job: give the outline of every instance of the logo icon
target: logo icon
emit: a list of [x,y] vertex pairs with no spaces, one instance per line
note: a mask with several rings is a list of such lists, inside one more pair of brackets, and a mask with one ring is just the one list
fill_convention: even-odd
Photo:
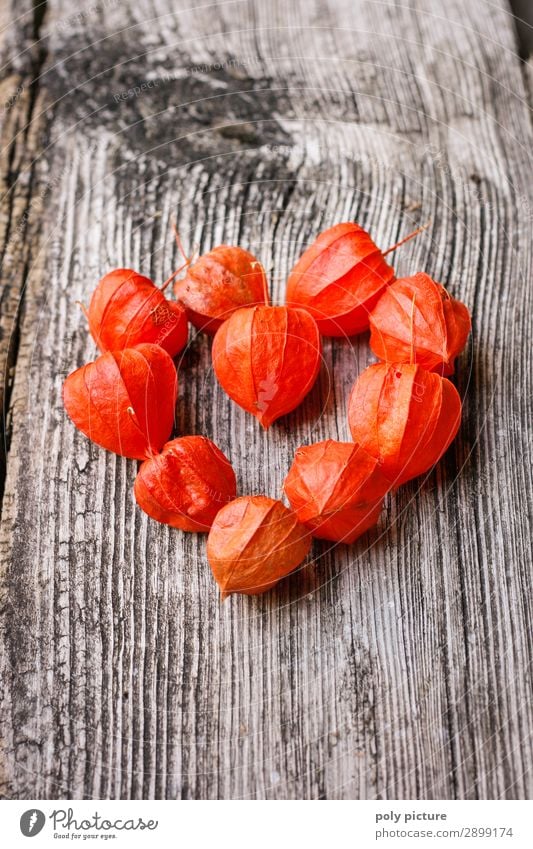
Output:
[[278,392],[279,387],[275,379],[269,376],[266,379],[261,381],[258,388],[256,407],[261,412],[266,412],[269,406],[269,402],[275,398]]
[[27,837],[33,837],[40,833],[40,832],[44,826],[46,818],[43,812],[37,809],[30,809],[23,813],[20,819],[20,829],[23,835]]

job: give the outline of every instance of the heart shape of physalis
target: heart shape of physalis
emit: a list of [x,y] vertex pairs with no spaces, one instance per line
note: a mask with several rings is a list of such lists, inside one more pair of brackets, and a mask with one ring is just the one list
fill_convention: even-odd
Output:
[[184,436],[166,443],[160,453],[147,460],[140,466],[134,485],[134,493],[138,504],[151,518],[185,531],[208,531],[218,511],[226,504],[236,497],[236,477],[230,462],[212,441],[202,436]]
[[337,542],[351,543],[377,523],[386,493],[390,490],[391,484],[381,471],[380,462],[357,444],[328,440],[298,448],[292,465],[284,483],[284,489],[293,510],[302,524],[316,537]]
[[305,309],[264,305],[236,310],[218,330],[212,346],[212,362],[217,379],[225,391],[238,405],[255,416],[266,430],[278,418],[296,408],[311,389],[319,373],[321,354],[321,341],[316,322]]
[[173,358],[185,347],[188,336],[188,325],[186,311],[181,304],[167,300],[164,294],[165,288],[183,268],[183,265],[163,285],[161,289],[157,288],[152,280],[130,269],[117,269],[105,275],[99,282],[92,296],[89,307],[86,313],[91,333],[101,351],[117,351],[144,343],[159,344]]
[[349,402],[348,419],[353,440],[379,460],[383,473],[395,487],[428,471],[443,455],[456,435],[461,419],[461,402],[458,392],[452,383],[438,374],[429,372],[416,364],[392,364],[380,363],[368,367],[355,382]]
[[426,273],[421,272],[409,277],[397,279],[383,294],[370,315],[370,347],[379,358],[387,362],[416,362],[429,371],[436,371],[443,375],[453,374],[455,357],[464,349],[471,327],[471,320],[469,311],[465,304],[452,298],[444,287],[436,282]]
[[143,344],[118,352],[108,352],[70,374],[63,384],[63,401],[67,413],[77,428],[97,444],[110,451],[132,459],[145,460],[160,451],[172,431],[177,393],[177,374],[173,361],[164,349],[154,344]]
[[265,275],[261,265],[253,255],[245,249],[235,246],[221,245],[213,249],[189,266],[186,275],[174,283],[174,294],[186,309],[189,320],[198,329],[213,335],[225,320],[239,308],[264,302]]
[[311,544],[311,536],[292,511],[279,501],[263,496],[243,496],[229,503],[218,512],[209,533],[207,544],[207,555],[214,576],[220,588],[223,599],[234,592],[252,595],[263,593],[296,568],[308,554]]

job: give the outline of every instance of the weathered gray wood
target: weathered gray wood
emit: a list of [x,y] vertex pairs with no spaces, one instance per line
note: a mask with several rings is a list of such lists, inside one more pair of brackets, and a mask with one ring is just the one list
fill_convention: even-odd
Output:
[[[2,655],[4,754],[2,792],[7,797],[304,798],[523,798],[531,793],[531,439],[531,122],[513,25],[504,0],[396,3],[364,0],[193,3],[106,1],[74,12],[66,1],[50,3],[43,29],[49,55],[38,86],[51,104],[45,116],[50,134],[39,158],[50,187],[39,222],[41,245],[28,270],[11,406],[13,417],[1,535],[4,597]],[[302,249],[322,227],[353,216],[385,247],[429,217],[433,227],[395,257],[399,274],[425,268],[469,304],[475,318],[472,340],[458,367],[457,384],[465,399],[464,421],[456,443],[435,472],[392,495],[377,533],[351,547],[315,546],[315,560],[269,595],[220,602],[205,559],[205,539],[156,525],[135,509],[132,496],[135,464],[105,453],[74,431],[61,408],[61,381],[70,370],[95,356],[77,300],[87,300],[98,277],[113,265],[131,265],[162,280],[178,262],[169,227],[175,214],[185,243],[241,242],[273,269],[273,300],[282,301],[285,276]],[[211,371],[208,340],[194,338],[181,366],[178,432],[209,435],[233,459],[242,492],[277,496],[297,445],[327,437],[348,439],[344,408],[352,381],[370,359],[366,338],[326,344],[321,382],[300,409],[265,433],[218,388]],[[120,94],[145,83],[139,94]]]
[[30,0],[21,3],[5,2],[0,11],[0,193],[3,202],[0,211],[0,257],[2,280],[0,319],[0,408],[2,412],[0,430],[0,498],[3,491],[5,476],[5,454],[9,447],[10,435],[9,399],[18,352],[22,297],[28,271],[38,252],[44,181],[43,171],[38,154],[42,147],[46,125],[45,114],[46,95],[40,88],[37,80],[45,57],[44,50],[35,35],[39,17]]

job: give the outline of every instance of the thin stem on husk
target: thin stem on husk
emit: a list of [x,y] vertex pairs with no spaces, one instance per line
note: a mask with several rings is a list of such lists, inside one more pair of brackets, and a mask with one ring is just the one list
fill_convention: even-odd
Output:
[[428,228],[432,222],[430,220],[419,227],[395,244],[382,253],[383,257],[394,251],[401,246]]
[[163,293],[168,286],[183,269],[189,266],[191,260],[187,259],[187,261],[175,271],[171,275],[162,285],[160,289]]
[[189,258],[185,252],[177,228],[176,224],[173,220],[171,223],[177,245],[180,252],[186,262]]
[[182,270],[190,265],[193,261],[194,257],[194,252],[190,257],[186,254],[177,229],[175,222],[171,221],[171,225],[179,251],[185,261],[160,287],[160,291],[164,292],[168,286]]
[[75,302],[81,309],[84,314],[85,318],[89,321],[89,316],[88,311],[84,304],[80,301],[79,300]]

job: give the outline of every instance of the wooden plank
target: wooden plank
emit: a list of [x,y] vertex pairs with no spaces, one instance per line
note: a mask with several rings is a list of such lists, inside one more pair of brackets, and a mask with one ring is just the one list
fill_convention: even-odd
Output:
[[[511,17],[504,2],[415,1],[411,6],[364,0],[191,3],[106,1],[73,14],[67,3],[56,2],[45,20],[48,60],[38,85],[50,100],[51,140],[42,153],[52,188],[44,202],[42,247],[28,275],[11,407],[14,414],[1,535],[4,598],[1,706],[5,745],[2,793],[14,798],[523,798],[531,793],[531,659],[528,566],[531,560],[531,321],[531,125]],[[397,254],[399,274],[424,268],[470,305],[474,315],[473,339],[459,366],[457,384],[465,399],[465,418],[456,444],[435,472],[390,496],[379,530],[353,547],[314,546],[315,560],[264,598],[233,598],[221,607],[205,558],[205,539],[156,525],[135,509],[131,493],[136,465],[105,453],[76,433],[62,411],[60,391],[65,374],[95,356],[77,300],[87,300],[96,281],[111,265],[131,265],[161,281],[178,262],[170,233],[170,216],[176,215],[183,238],[205,250],[223,241],[239,242],[256,253],[272,272],[273,300],[282,301],[285,276],[304,246],[326,225],[354,217],[385,247],[429,217],[433,228]],[[321,381],[303,406],[265,434],[224,395],[212,375],[208,339],[192,339],[181,369],[177,433],[202,433],[214,439],[236,466],[241,492],[277,496],[297,445],[328,437],[348,439],[345,406],[351,383],[370,360],[367,338],[326,343]]]
[[39,88],[38,78],[46,53],[34,34],[40,19],[30,0],[15,4],[6,1],[0,13],[0,195],[2,202],[0,213],[0,271],[2,280],[0,324],[0,408],[2,412],[0,428],[0,498],[3,491],[5,476],[5,457],[10,441],[9,401],[19,344],[19,323],[27,272],[38,251],[41,217],[45,192],[45,179],[43,166],[38,157],[45,136],[47,124],[44,107],[47,95]]

